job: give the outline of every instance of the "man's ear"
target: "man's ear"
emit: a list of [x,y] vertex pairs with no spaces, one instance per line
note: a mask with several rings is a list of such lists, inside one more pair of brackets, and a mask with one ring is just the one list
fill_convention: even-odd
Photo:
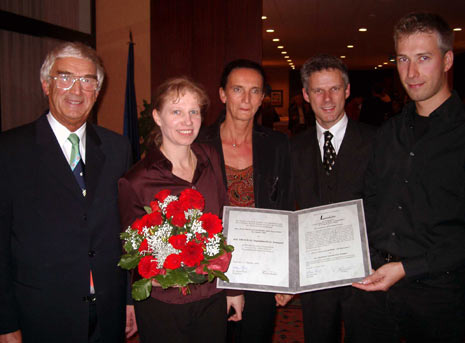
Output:
[[49,95],[49,91],[50,83],[47,81],[43,80],[41,83],[42,87],[42,89],[45,95],[47,96]]
[[453,62],[454,56],[452,51],[450,50],[446,52],[444,56],[444,72],[445,72],[449,71],[453,64]]

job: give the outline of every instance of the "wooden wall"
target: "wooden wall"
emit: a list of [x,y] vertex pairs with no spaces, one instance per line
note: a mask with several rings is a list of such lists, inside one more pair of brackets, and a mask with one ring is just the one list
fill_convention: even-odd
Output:
[[241,58],[247,58],[261,63],[262,57],[262,0],[174,0],[170,1],[160,0],[151,0],[151,85],[152,93],[165,80],[170,77],[186,75],[203,84],[206,88],[211,101],[210,109],[205,117],[205,124],[210,124],[215,120],[223,107],[219,99],[218,91],[221,72],[225,64],[234,59]]

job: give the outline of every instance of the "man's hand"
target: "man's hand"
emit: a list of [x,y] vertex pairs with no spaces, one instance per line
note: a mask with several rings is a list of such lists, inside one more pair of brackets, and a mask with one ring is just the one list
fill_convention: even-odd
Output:
[[289,301],[293,298],[293,295],[289,294],[275,294],[276,306],[286,306]]
[[392,286],[405,276],[405,271],[401,262],[392,262],[384,265],[379,268],[372,274],[360,282],[356,283],[352,283],[352,286],[366,291],[387,291]]
[[132,305],[127,305],[126,308],[126,326],[125,331],[127,339],[128,338],[132,336],[138,331],[135,314],[134,306]]
[[19,330],[9,333],[0,335],[0,343],[22,343],[22,338],[21,331]]
[[243,295],[238,295],[240,296],[228,296],[226,297],[227,301],[227,312],[228,314],[231,308],[231,307],[235,310],[235,314],[229,317],[227,321],[240,321],[242,318],[242,312],[244,308],[245,300]]

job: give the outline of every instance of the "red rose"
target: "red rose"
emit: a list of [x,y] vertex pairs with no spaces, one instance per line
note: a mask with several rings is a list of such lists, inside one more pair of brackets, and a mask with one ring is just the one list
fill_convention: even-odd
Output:
[[167,196],[171,194],[171,191],[169,190],[160,190],[154,197],[155,199],[161,202],[163,202]]
[[204,213],[199,219],[202,223],[202,227],[208,232],[208,236],[211,238],[215,234],[220,233],[222,230],[222,223],[220,219],[216,215],[209,213]]
[[142,234],[142,230],[146,225],[145,220],[145,216],[141,218],[135,220],[131,226],[132,229],[138,231],[139,234]]
[[202,246],[192,241],[191,241],[186,244],[186,245],[182,250],[181,254],[182,260],[186,266],[191,267],[198,266],[203,259],[204,258],[203,253],[203,251]]
[[138,271],[140,275],[144,278],[148,279],[161,273],[161,269],[158,269],[158,266],[156,258],[150,255],[142,258],[139,262],[138,267]]
[[187,239],[185,234],[178,234],[180,235],[175,235],[170,237],[169,239],[169,243],[176,249],[178,249],[180,250],[184,248],[186,244],[186,239]]
[[[224,252],[223,254],[216,258],[208,262],[206,266],[208,270],[216,270],[221,272],[225,272],[228,270],[232,254],[229,252]],[[196,273],[199,274],[206,274],[208,273],[203,270],[203,265],[200,266],[196,268]]]
[[201,193],[196,190],[189,188],[187,189],[186,189],[182,192],[181,193],[179,197],[179,201],[181,201],[187,209],[197,209],[201,211],[204,209],[205,201]]
[[161,212],[161,210],[159,206],[158,201],[151,201],[150,204],[150,206],[152,210],[152,212]]
[[153,212],[150,214],[148,214],[143,217],[145,217],[146,225],[150,227],[151,226],[158,226],[162,224],[163,223],[163,219],[161,213],[159,212]]
[[178,254],[171,254],[166,257],[163,267],[167,269],[176,269],[180,267],[181,265],[181,256]]
[[173,201],[167,206],[166,211],[166,216],[171,219],[171,223],[176,226],[181,227],[185,225],[187,221],[184,213],[185,209],[183,205],[180,201]]
[[138,251],[141,253],[149,251],[148,246],[148,244],[147,239],[144,239],[140,245]]
[[187,222],[187,220],[184,214],[185,213],[177,213],[172,217],[171,222],[172,224],[179,227],[183,227]]

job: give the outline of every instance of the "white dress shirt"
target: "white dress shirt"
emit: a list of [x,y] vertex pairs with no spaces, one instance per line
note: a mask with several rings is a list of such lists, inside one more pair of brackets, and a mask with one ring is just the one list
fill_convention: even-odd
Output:
[[[62,150],[67,161],[69,162],[71,155],[72,143],[67,139],[72,132],[70,131],[63,125],[56,120],[50,112],[47,115],[48,121]],[[84,123],[79,129],[74,132],[79,138],[79,150],[82,160],[85,165],[86,158],[85,160],[86,152],[85,148],[86,144],[86,134],[85,136],[86,128],[86,123]]]
[[347,115],[344,113],[343,117],[334,125],[330,129],[326,129],[321,126],[317,121],[316,123],[317,137],[320,149],[320,153],[322,161],[324,156],[323,148],[325,140],[324,135],[324,131],[329,131],[333,136],[331,140],[331,145],[332,143],[337,155],[341,145],[346,131],[348,120]]

